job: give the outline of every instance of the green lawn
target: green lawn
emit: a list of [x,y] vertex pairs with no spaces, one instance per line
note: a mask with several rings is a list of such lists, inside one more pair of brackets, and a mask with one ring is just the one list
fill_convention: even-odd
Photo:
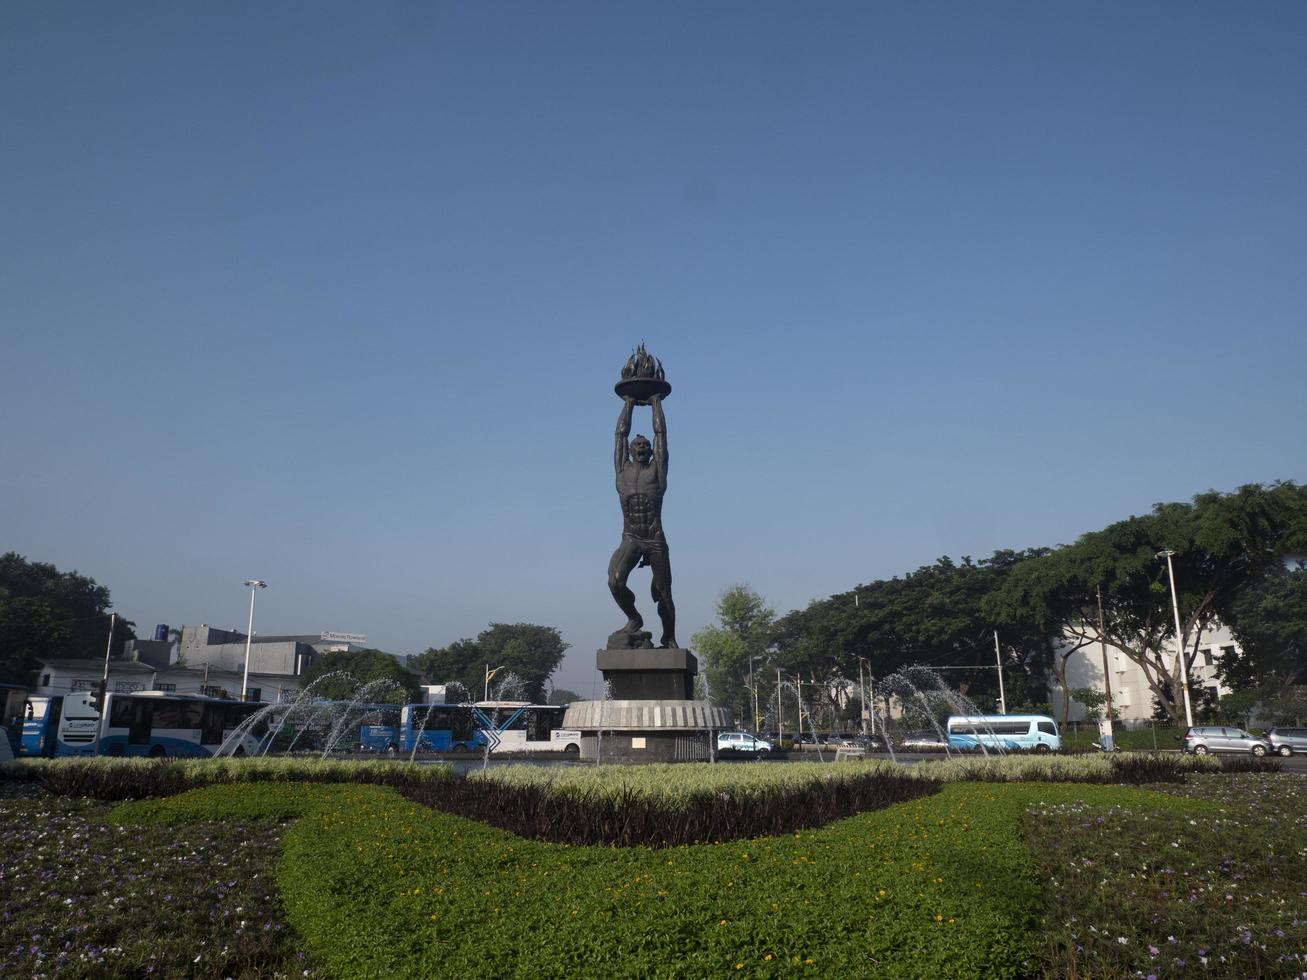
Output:
[[[139,976],[152,965],[160,975],[380,977],[384,976],[659,977],[759,976],[802,971],[825,977],[1155,976],[1296,977],[1307,971],[1307,783],[1292,774],[1195,774],[1164,792],[1070,783],[950,783],[938,794],[783,837],[659,849],[567,846],[533,841],[419,805],[382,786],[278,783],[226,784],[116,807],[28,792],[0,800],[0,835],[19,844],[0,858],[0,976]],[[58,860],[71,845],[79,862]]]

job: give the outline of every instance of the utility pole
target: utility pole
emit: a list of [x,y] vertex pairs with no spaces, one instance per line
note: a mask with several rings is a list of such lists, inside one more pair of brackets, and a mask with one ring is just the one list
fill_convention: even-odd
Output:
[[1114,751],[1114,742],[1112,721],[1113,715],[1113,707],[1108,656],[1105,640],[1105,623],[1101,592],[1101,585],[1097,589],[1097,598],[1098,618],[1106,700],[1106,709],[1105,718],[1100,721],[1100,745],[1103,751],[1109,752]]
[[994,633],[996,657],[996,666],[998,674],[1000,710],[1000,714],[1006,714],[1006,708],[1003,681],[1001,654],[997,629]]

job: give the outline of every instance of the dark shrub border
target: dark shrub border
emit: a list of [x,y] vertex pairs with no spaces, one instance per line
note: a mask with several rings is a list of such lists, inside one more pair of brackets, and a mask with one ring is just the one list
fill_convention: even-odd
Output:
[[723,791],[698,793],[672,805],[644,796],[626,787],[615,793],[554,792],[544,787],[508,785],[489,780],[460,779],[399,787],[400,792],[417,803],[491,825],[523,837],[557,843],[589,845],[667,847],[789,834],[856,814],[938,793],[941,781],[891,773],[872,773],[838,780],[818,780],[806,786],[737,793]]

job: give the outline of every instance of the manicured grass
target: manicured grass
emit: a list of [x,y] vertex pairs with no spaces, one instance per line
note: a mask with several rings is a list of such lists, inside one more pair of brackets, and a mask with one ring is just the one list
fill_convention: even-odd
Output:
[[[1087,798],[1097,807],[1126,806],[1166,812],[1181,805],[1166,796],[1118,786],[955,783],[936,795],[787,837],[669,849],[572,847],[528,841],[452,815],[428,810],[378,786],[321,787],[301,799],[307,814],[287,832],[279,877],[291,920],[332,976],[437,976],[473,972],[495,976],[686,976],[769,975],[803,969],[822,976],[1025,976],[1038,971],[1041,945],[1033,928],[1042,910],[1040,876],[1020,837],[1020,816],[1029,807],[1067,806]],[[125,812],[171,824],[194,813],[249,812],[248,790],[223,786],[194,791],[163,803],[133,803]]]
[[[551,845],[418,805],[385,787],[266,781],[217,785],[118,807],[47,795],[35,783],[0,782],[0,976],[195,976],[407,976],[708,977],[810,972],[817,976],[1301,977],[1307,969],[1307,782],[1297,775],[1218,773],[1212,761],[1170,757],[1176,764],[1131,763],[1131,778],[1189,776],[1156,792],[1117,786],[1008,780],[1112,777],[1124,756],[1065,759],[962,760],[912,768],[949,781],[941,793],[785,836],[657,849]],[[848,779],[860,766],[674,766],[668,776],[607,767],[557,770],[558,777],[503,776],[562,794],[630,793],[630,788],[672,810],[705,791],[766,803],[780,783]]]

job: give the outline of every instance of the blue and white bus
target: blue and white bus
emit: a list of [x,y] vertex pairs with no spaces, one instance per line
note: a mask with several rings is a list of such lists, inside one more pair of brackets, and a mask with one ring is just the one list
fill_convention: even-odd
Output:
[[44,757],[93,754],[100,713],[96,706],[96,693],[91,691],[79,691],[68,694],[44,696],[30,695],[25,706],[19,756]]
[[1051,717],[1040,715],[988,715],[984,716],[955,716],[948,719],[946,730],[950,748],[965,751],[1030,751],[1038,753],[1061,751],[1061,739],[1055,722]]
[[467,752],[482,749],[488,742],[482,730],[484,719],[478,718],[474,706],[466,704],[409,704],[401,706],[377,706],[381,714],[375,723],[361,724],[359,731],[360,748],[365,751],[397,753],[410,753],[416,750],[428,752]]
[[[100,755],[161,757],[172,756],[204,757],[213,755],[243,722],[268,705],[258,702],[244,702],[203,696],[154,692],[114,693],[105,695],[104,721],[100,729],[98,750]],[[259,723],[243,735],[229,751],[238,756],[259,754],[267,731],[267,724]]]
[[28,689],[24,686],[14,684],[0,683],[0,736],[5,738],[10,756],[15,756],[20,752],[22,730],[28,693]]
[[555,705],[538,705],[520,702],[479,702],[476,706],[484,717],[487,731],[492,730],[499,741],[492,750],[497,753],[534,752],[579,752],[581,731],[560,728],[566,707]]

